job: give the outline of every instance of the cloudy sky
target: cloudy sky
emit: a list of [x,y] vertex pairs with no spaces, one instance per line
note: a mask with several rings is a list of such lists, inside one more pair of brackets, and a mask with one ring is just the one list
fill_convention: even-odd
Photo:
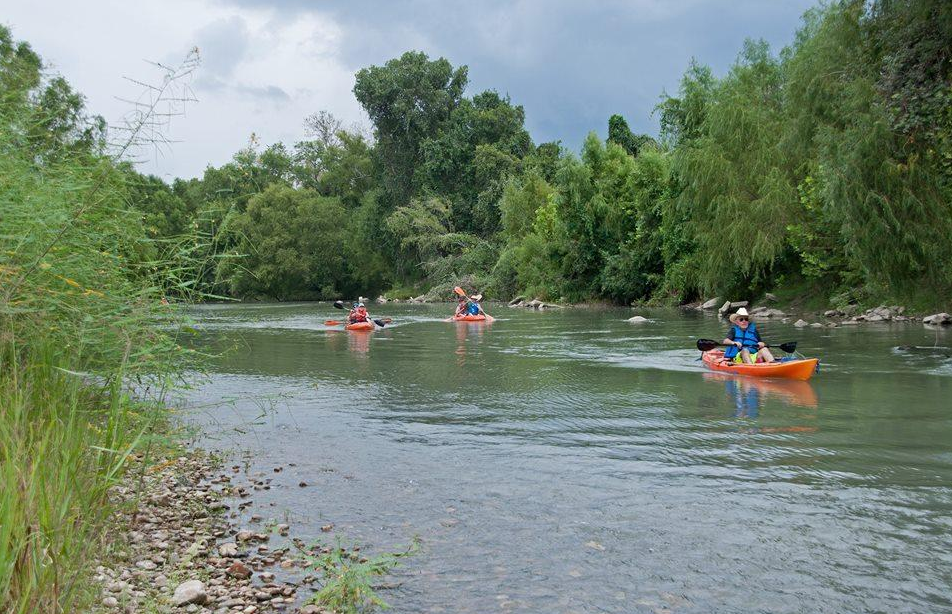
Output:
[[469,94],[491,88],[507,94],[526,109],[527,125],[536,142],[560,139],[567,147],[576,148],[590,129],[605,134],[608,116],[621,112],[636,131],[657,134],[657,118],[651,114],[663,91],[674,92],[692,56],[723,75],[748,37],[765,38],[776,50],[791,41],[802,15],[816,0],[466,0],[161,0],[44,0],[8,3],[0,17],[17,39],[29,41],[48,63],[87,96],[90,109],[117,123],[130,109],[126,99],[138,96],[141,90],[123,77],[153,82],[158,76],[147,60],[177,64],[193,46],[199,48],[202,63],[189,82],[197,101],[171,123],[168,136],[176,142],[166,149],[151,151],[140,169],[166,178],[199,176],[207,164],[222,165],[256,133],[261,143],[293,142],[303,137],[303,119],[312,112],[327,110],[349,123],[368,123],[351,93],[354,73],[363,66],[381,64],[411,48],[469,66]]

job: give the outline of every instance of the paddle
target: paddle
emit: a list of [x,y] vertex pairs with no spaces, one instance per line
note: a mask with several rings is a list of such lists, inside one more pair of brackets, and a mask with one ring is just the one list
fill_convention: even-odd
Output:
[[[392,318],[386,318],[384,319],[373,319],[374,324],[382,328],[384,327],[386,323],[390,323],[393,321]],[[330,326],[334,326],[344,324],[343,322],[332,320],[325,321],[325,325]],[[342,301],[338,300],[333,303],[333,306],[338,309],[346,309]]]
[[[722,343],[708,339],[699,339],[696,344],[698,349],[703,352],[706,352],[714,349],[718,347],[729,347],[732,345]],[[792,341],[776,345],[765,345],[765,347],[772,348],[778,347],[786,353],[792,353],[796,350],[797,342]]]

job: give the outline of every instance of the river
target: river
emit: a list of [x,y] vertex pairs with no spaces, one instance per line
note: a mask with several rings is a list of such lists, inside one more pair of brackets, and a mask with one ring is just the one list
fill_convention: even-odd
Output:
[[[952,330],[930,330],[917,323],[871,324],[831,329],[798,329],[778,321],[760,324],[768,342],[797,340],[802,353],[821,357],[821,370],[809,383],[726,377],[704,370],[693,347],[696,337],[723,338],[727,327],[713,315],[678,310],[574,309],[539,312],[489,306],[498,319],[492,325],[444,323],[449,305],[388,305],[371,310],[395,321],[375,333],[349,333],[325,327],[324,320],[342,315],[328,304],[235,304],[196,308],[197,347],[214,354],[207,373],[186,396],[190,421],[203,428],[202,446],[245,451],[251,469],[273,480],[244,513],[288,520],[305,539],[327,539],[322,524],[373,553],[393,549],[420,536],[423,550],[407,561],[381,595],[399,612],[618,612],[952,612],[952,351],[920,348],[952,345]],[[624,322],[635,312],[651,319],[645,324]]]

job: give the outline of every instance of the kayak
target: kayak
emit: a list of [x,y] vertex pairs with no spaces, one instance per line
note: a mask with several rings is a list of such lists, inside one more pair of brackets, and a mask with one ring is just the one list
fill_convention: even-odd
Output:
[[468,314],[460,316],[454,316],[451,321],[466,322],[479,322],[487,320],[487,316],[483,314],[473,315]]
[[723,350],[711,350],[702,354],[703,363],[710,369],[721,372],[760,377],[781,378],[801,380],[809,380],[818,369],[819,359],[815,358],[799,359],[787,361],[777,361],[770,363],[740,364],[724,358]]
[[351,331],[371,331],[375,330],[376,326],[373,322],[366,321],[350,324],[346,324],[344,329]]

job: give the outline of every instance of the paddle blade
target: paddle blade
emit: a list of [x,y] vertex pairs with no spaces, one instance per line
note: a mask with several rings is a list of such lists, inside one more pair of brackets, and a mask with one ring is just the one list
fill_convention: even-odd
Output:
[[720,346],[721,344],[713,340],[705,339],[699,339],[696,344],[699,351],[706,352],[714,349]]
[[343,301],[338,300],[333,303],[333,306],[338,309],[345,309],[344,304],[343,306]]
[[466,293],[461,287],[457,286],[455,287],[454,288],[454,293],[462,297],[466,297]]
[[379,319],[374,319],[373,321],[377,326],[381,327],[381,328],[385,326],[386,322],[385,320]]
[[342,322],[333,320],[328,320],[323,323],[327,326],[336,326],[342,324]]
[[797,346],[797,342],[789,342],[783,343],[779,345],[780,349],[787,353],[791,353],[795,352]]

